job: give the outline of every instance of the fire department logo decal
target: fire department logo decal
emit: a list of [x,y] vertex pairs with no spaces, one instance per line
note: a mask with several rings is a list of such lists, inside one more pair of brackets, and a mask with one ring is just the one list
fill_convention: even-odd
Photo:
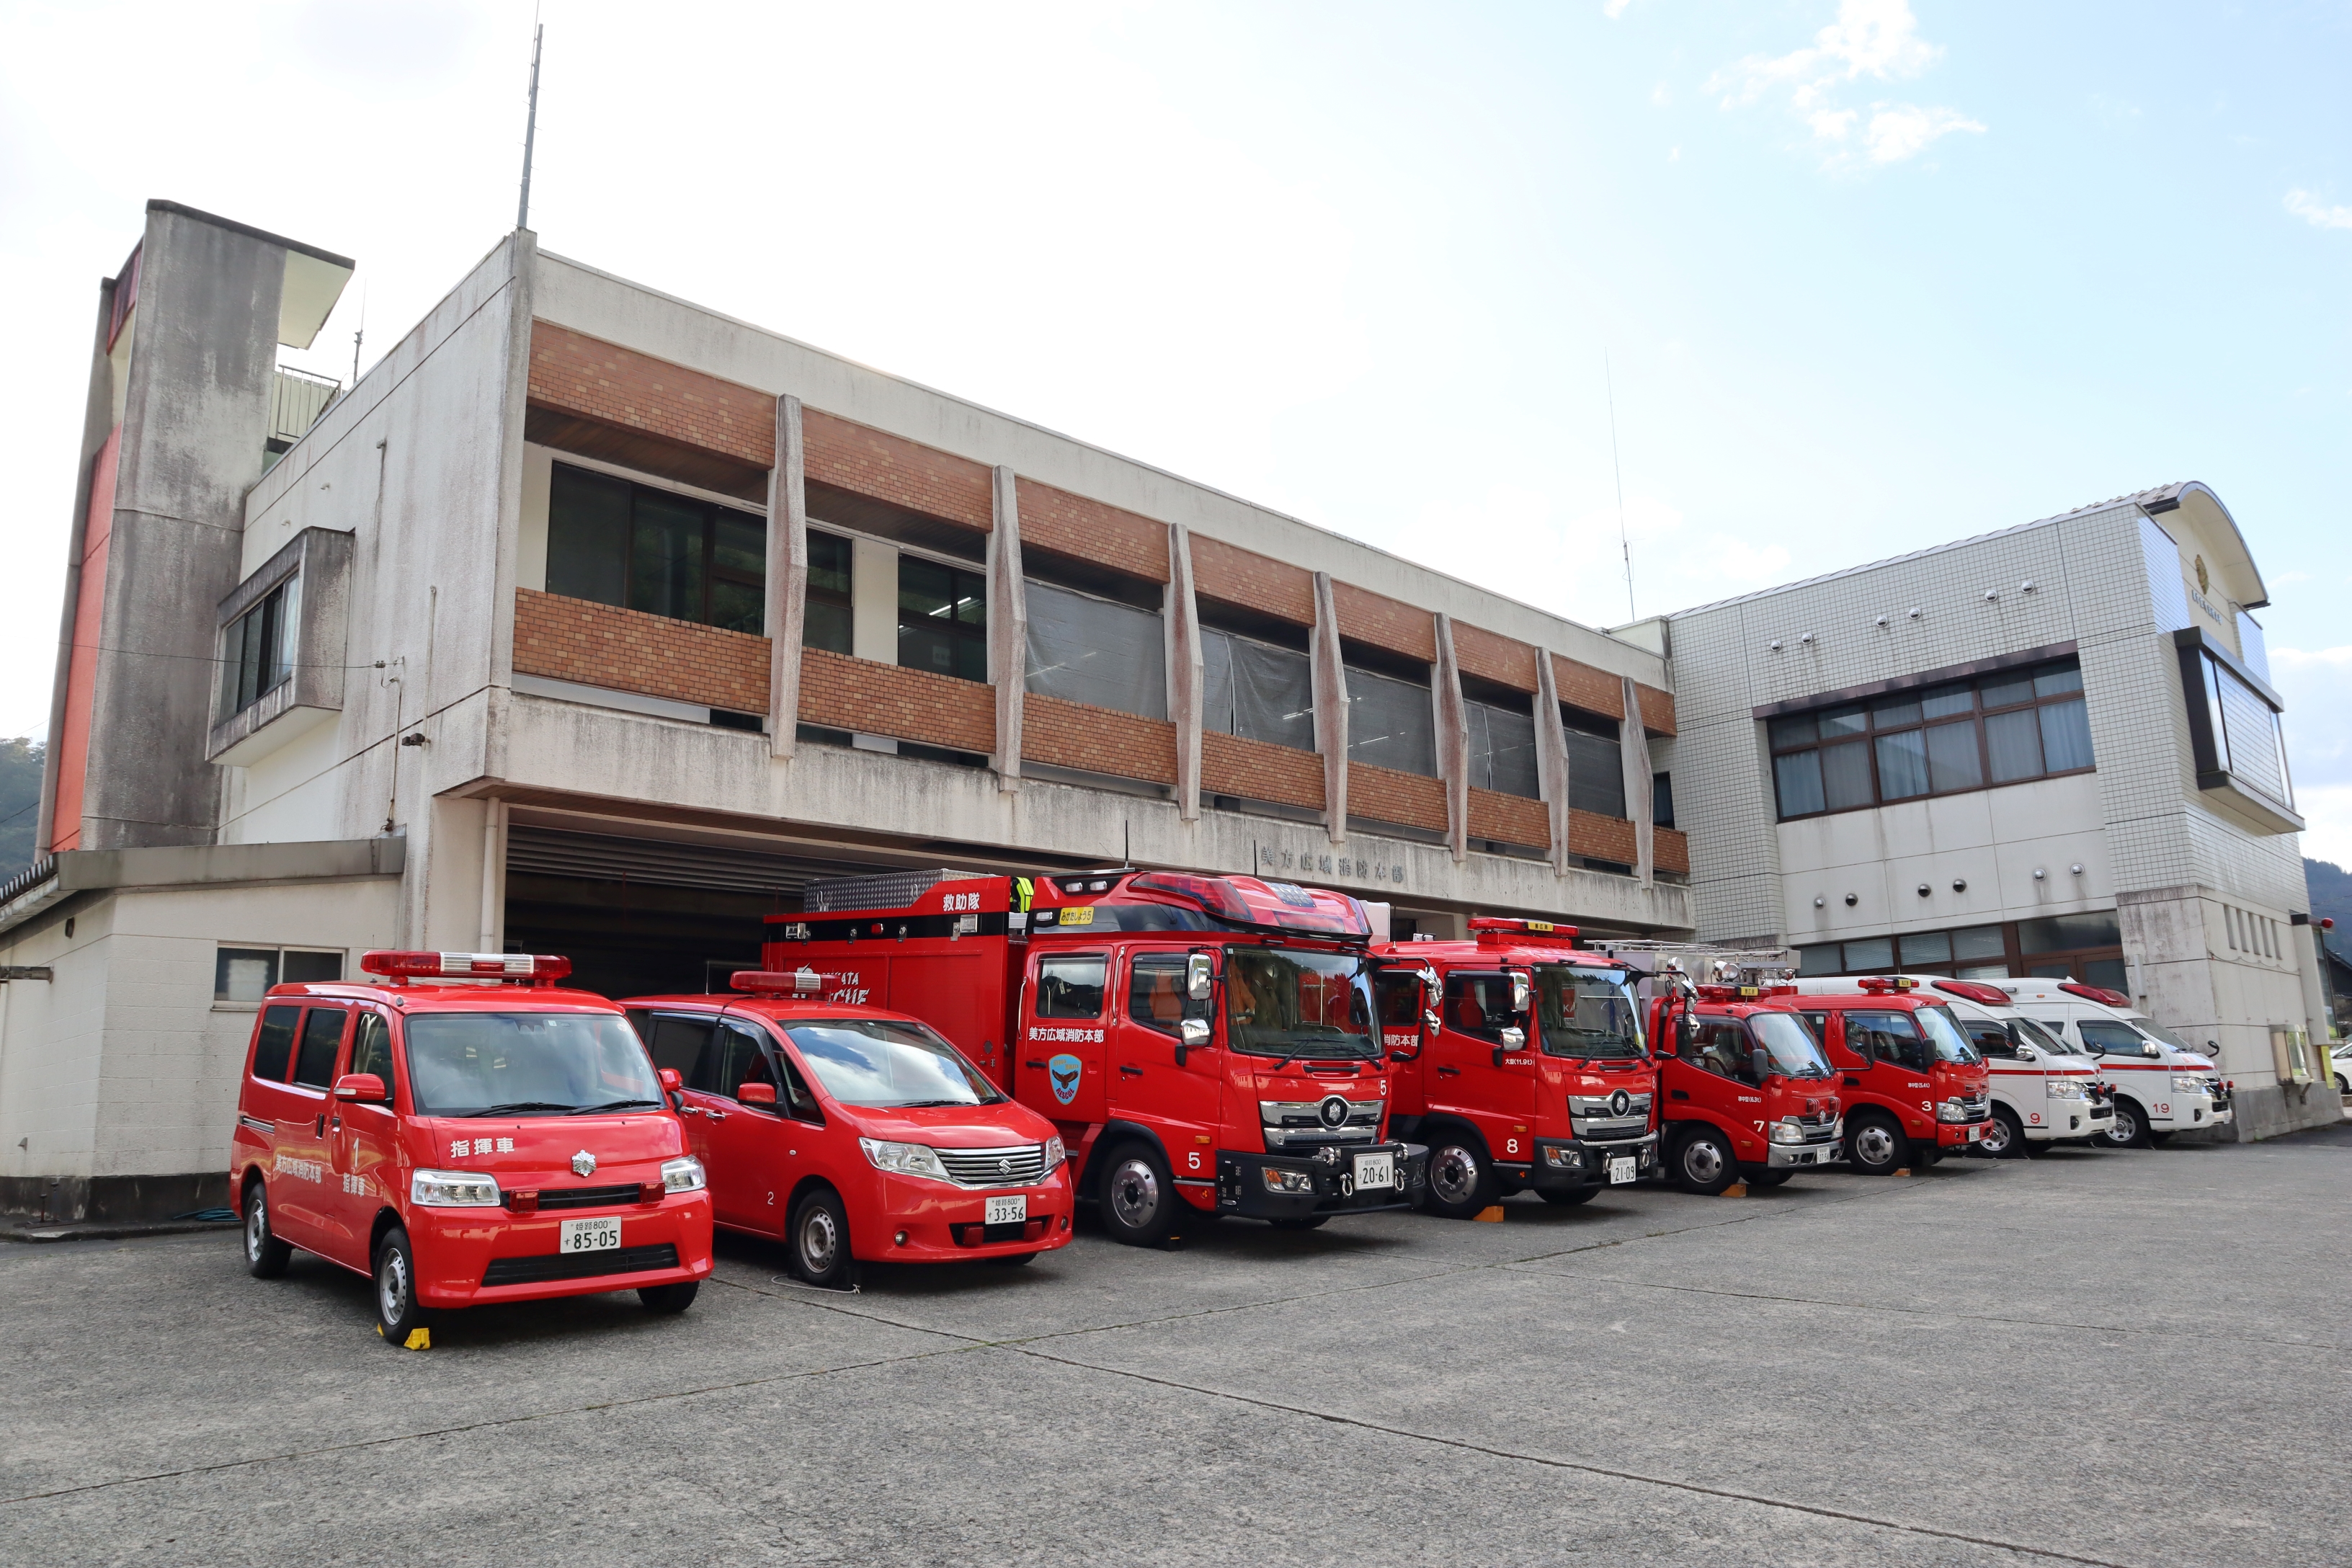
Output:
[[1053,1091],[1060,1103],[1067,1105],[1074,1100],[1082,1077],[1083,1066],[1081,1059],[1074,1055],[1064,1053],[1049,1058],[1047,1066]]
[[571,1167],[575,1173],[583,1178],[593,1173],[597,1166],[596,1157],[590,1152],[583,1150],[575,1153],[571,1160]]

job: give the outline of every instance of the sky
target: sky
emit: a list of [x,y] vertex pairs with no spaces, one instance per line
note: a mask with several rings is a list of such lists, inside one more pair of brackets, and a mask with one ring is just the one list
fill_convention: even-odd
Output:
[[[1175,471],[1595,625],[1609,626],[2194,478],[2212,485],[2245,531],[2274,599],[2263,613],[2311,854],[2352,865],[2352,644],[2345,499],[2352,466],[2352,3],[2032,5],[1988,0],[1568,0],[1538,5],[1238,4],[625,5],[541,0],[546,41],[530,221],[543,247]],[[0,6],[0,282],[15,300],[16,374],[0,391],[0,458],[19,478],[0,535],[11,568],[0,620],[0,736],[44,729],[95,288],[135,242],[146,198],[165,196],[358,258],[358,273],[316,344],[283,361],[346,381],[395,342],[514,223],[533,5],[490,4]]]

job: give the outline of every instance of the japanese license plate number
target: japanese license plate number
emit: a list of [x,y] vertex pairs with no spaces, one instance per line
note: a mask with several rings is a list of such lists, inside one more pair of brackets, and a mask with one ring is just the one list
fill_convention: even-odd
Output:
[[1981,1133],[1981,1129],[1979,1125],[1971,1124],[1966,1129],[1966,1140],[1971,1142],[1978,1141]]
[[1634,1157],[1618,1157],[1608,1160],[1608,1180],[1610,1184],[1623,1184],[1633,1183],[1636,1178],[1637,1163]]
[[590,1217],[560,1221],[559,1251],[563,1254],[617,1249],[621,1247],[621,1219],[617,1216]]
[[1353,1179],[1357,1189],[1376,1188],[1394,1188],[1396,1182],[1393,1153],[1386,1152],[1356,1154],[1353,1163]]
[[983,1223],[990,1226],[1022,1223],[1027,1219],[1025,1195],[987,1197],[984,1201]]

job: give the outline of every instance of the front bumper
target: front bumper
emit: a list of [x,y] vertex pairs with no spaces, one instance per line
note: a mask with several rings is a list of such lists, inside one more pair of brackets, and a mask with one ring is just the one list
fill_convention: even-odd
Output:
[[1635,1140],[1591,1141],[1536,1139],[1531,1162],[1524,1166],[1497,1165],[1524,1185],[1534,1191],[1571,1191],[1611,1184],[1609,1162],[1631,1156],[1635,1162],[1635,1180],[1657,1174],[1659,1132],[1653,1131]]
[[[712,1268],[712,1206],[707,1190],[667,1196],[657,1203],[520,1214],[499,1208],[445,1208],[402,1205],[416,1273],[416,1298],[425,1307],[450,1308],[615,1291],[700,1280]],[[558,1250],[561,1221],[617,1214],[622,1246],[616,1251],[564,1255]],[[593,1273],[579,1272],[609,1263],[611,1267]]]
[[2106,1133],[2113,1126],[2114,1112],[2111,1101],[2095,1100],[2050,1100],[2045,1102],[2044,1125],[2028,1125],[2022,1130],[2028,1141],[2061,1142],[2078,1141]]
[[1969,1123],[1938,1123],[1937,1143],[1941,1148],[1962,1147],[1972,1147],[1982,1139],[1985,1131],[1992,1121],[1989,1115],[1983,1120]]
[[[1218,1151],[1215,1200],[1218,1213],[1268,1219],[1297,1219],[1335,1214],[1368,1212],[1408,1206],[1421,1193],[1426,1182],[1427,1146],[1398,1141],[1365,1145],[1348,1145],[1336,1160],[1327,1161],[1314,1155],[1276,1154],[1225,1150]],[[1397,1184],[1394,1187],[1357,1189],[1353,1176],[1356,1155],[1384,1152],[1392,1156]],[[1313,1189],[1303,1194],[1267,1191],[1263,1173],[1267,1170],[1308,1173]]]
[[[1058,1248],[1069,1244],[1074,1205],[1066,1165],[1041,1183],[1024,1186],[980,1188],[887,1173],[880,1177],[878,1197],[845,1194],[854,1257],[868,1261],[950,1262]],[[984,1224],[987,1198],[1024,1198],[1025,1219],[992,1226]]]
[[1843,1158],[1842,1131],[1826,1141],[1797,1145],[1768,1144],[1767,1166],[1771,1169],[1820,1167]]

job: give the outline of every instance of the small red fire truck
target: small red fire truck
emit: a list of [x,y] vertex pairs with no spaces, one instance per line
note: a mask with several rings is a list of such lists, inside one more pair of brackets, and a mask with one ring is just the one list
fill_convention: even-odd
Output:
[[1864,1174],[1886,1174],[1898,1169],[1933,1165],[1947,1152],[1962,1152],[1980,1141],[1992,1121],[1988,1066],[1948,1006],[1931,993],[1918,993],[1911,978],[1866,976],[1845,983],[1852,988],[1837,994],[1805,993],[1798,998],[1803,1014],[1825,1045],[1844,1107],[1845,1156],[1851,1169]]
[[1094,1203],[1108,1235],[1130,1245],[1158,1244],[1192,1224],[1232,1214],[1304,1230],[1337,1214],[1403,1206],[1422,1183],[1424,1151],[1388,1137],[1391,1077],[1375,1019],[1368,910],[1354,898],[1246,877],[1214,877],[1119,868],[1030,878],[919,871],[814,883],[802,913],[770,917],[763,968],[824,974],[826,1001],[884,1006],[929,1023],[1015,1099],[1051,1120],[1069,1152],[1078,1199]]
[[1794,985],[1761,984],[1692,984],[1668,970],[1651,1004],[1651,1036],[1660,1055],[1665,1170],[1683,1191],[1714,1196],[1739,1179],[1757,1186],[1779,1186],[1799,1169],[1817,1168],[1840,1157],[1843,1129],[1836,1079],[1817,1037],[1797,1009]]
[[1504,1195],[1530,1189],[1551,1205],[1580,1205],[1606,1185],[1629,1184],[1657,1170],[1656,1070],[1646,1051],[1633,970],[1604,956],[1577,950],[1575,928],[1527,920],[1476,917],[1470,940],[1389,943],[1380,947],[1383,1041],[1394,1069],[1399,1129],[1430,1148],[1424,1212],[1453,1218],[1470,1218]]
[[665,1097],[677,1079],[656,1070],[619,1006],[596,994],[555,987],[572,965],[560,955],[368,952],[360,962],[371,982],[278,984],[264,997],[242,1077],[228,1172],[243,1215],[246,1264],[260,1279],[283,1275],[295,1247],[373,1279],[381,1331],[405,1344],[434,1309],[634,1289],[658,1313],[683,1310],[712,1268],[712,1212],[702,1163],[688,1151],[683,1126]]

